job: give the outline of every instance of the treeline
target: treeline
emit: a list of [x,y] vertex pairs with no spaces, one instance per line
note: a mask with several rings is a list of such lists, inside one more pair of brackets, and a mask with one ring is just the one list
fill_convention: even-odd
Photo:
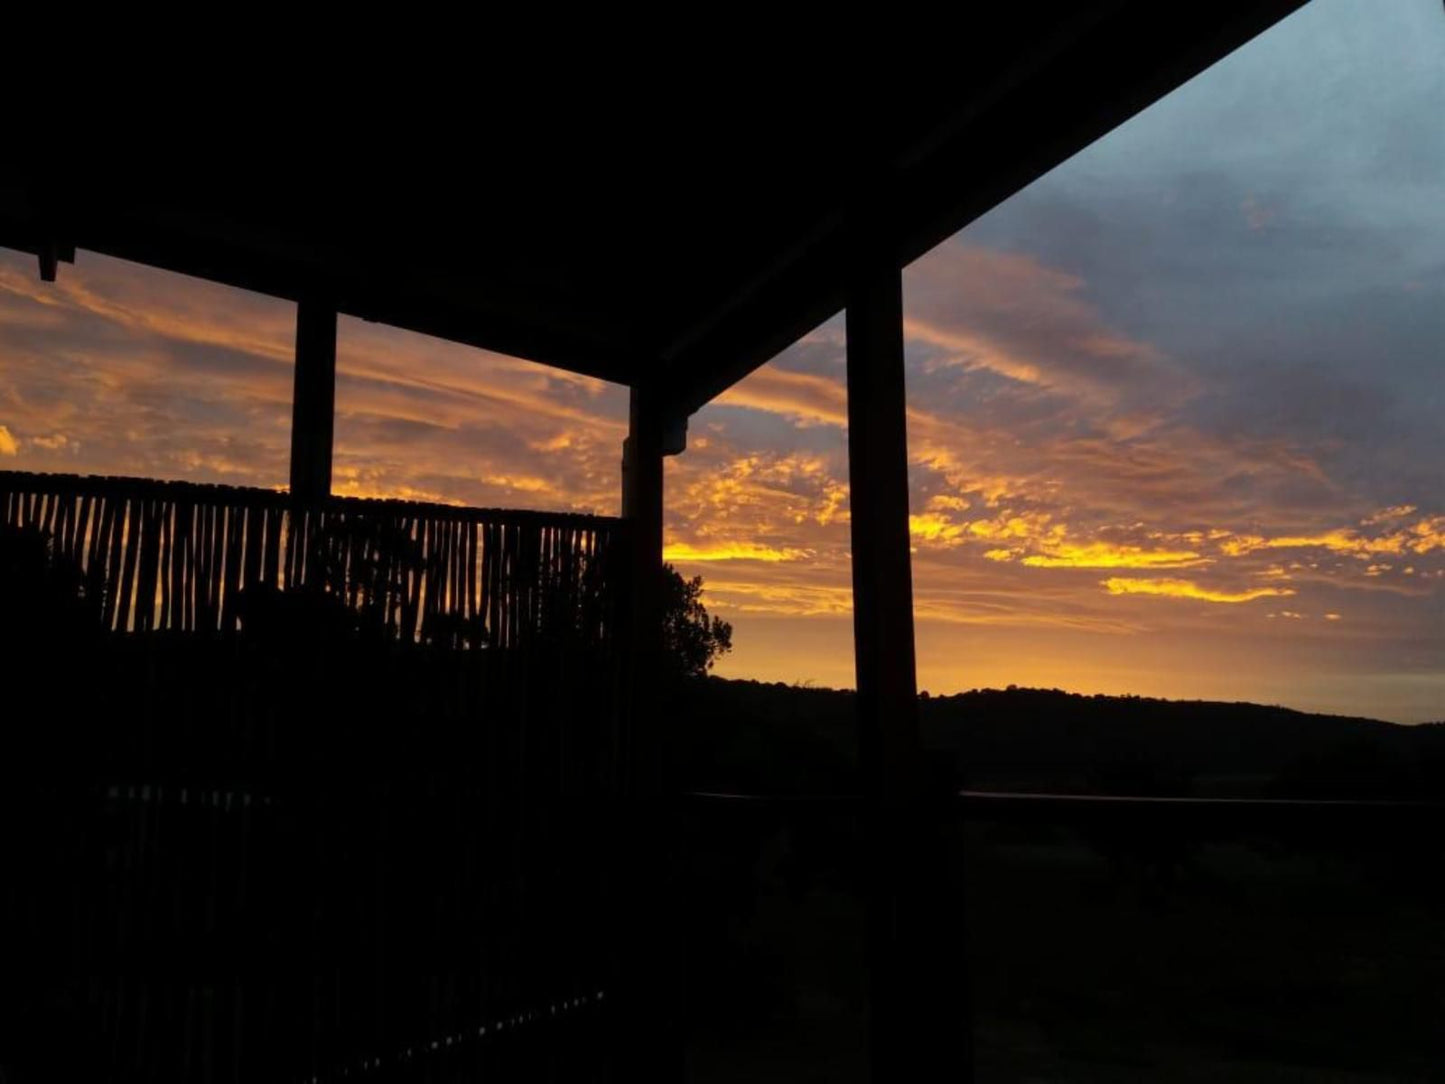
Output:
[[[1044,792],[1245,797],[1433,798],[1445,792],[1445,724],[1405,726],[1369,719],[1317,714],[1255,704],[1070,694],[1060,690],[1011,688],[920,698],[920,722],[928,769],[925,785],[939,791],[966,788]],[[852,692],[713,678],[690,684],[677,693],[674,757],[680,776],[688,788],[766,793],[846,793],[856,786],[856,734]]]

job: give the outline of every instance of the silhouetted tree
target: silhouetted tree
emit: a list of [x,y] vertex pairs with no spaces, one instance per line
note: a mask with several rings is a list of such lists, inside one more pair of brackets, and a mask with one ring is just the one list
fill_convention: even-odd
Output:
[[710,617],[700,598],[704,586],[701,575],[687,581],[668,563],[664,568],[664,582],[662,602],[665,650],[669,664],[684,676],[705,676],[718,656],[731,650],[732,626],[718,617]]
[[100,595],[74,561],[59,554],[50,536],[37,528],[5,527],[0,527],[0,608],[6,617],[0,624],[0,639],[5,641],[7,652],[18,648],[49,649],[57,636],[67,641],[66,648],[74,637],[93,633],[99,627]]

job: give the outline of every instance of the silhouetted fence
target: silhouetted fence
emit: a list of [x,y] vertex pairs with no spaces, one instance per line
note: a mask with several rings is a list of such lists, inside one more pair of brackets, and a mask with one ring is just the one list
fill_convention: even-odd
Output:
[[178,482],[0,472],[0,526],[44,533],[55,557],[75,564],[106,628],[119,631],[231,632],[244,622],[259,592],[312,589],[329,592],[395,638],[470,647],[519,647],[537,637],[563,635],[601,642],[613,633],[609,575],[622,521],[602,517],[347,498],[300,506],[280,491]]
[[0,1065],[9,1081],[75,1079],[231,1081],[605,1079],[607,991],[615,967],[613,829],[598,812],[614,794],[622,684],[618,638],[623,525],[608,518],[343,499],[302,507],[281,493],[216,486],[0,473],[0,650],[8,693],[0,734],[0,911],[6,975],[0,979]]

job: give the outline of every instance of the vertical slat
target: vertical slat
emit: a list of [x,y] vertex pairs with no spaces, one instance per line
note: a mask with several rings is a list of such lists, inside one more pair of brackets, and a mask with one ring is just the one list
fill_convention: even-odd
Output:
[[501,586],[503,574],[503,529],[500,523],[493,521],[487,523],[486,536],[486,579],[488,599],[488,624],[491,646],[506,647],[506,635],[505,622],[506,609]]
[[43,534],[48,534],[50,512],[53,506],[53,499],[48,492],[43,491],[36,493],[36,505],[32,520],[33,525]]
[[526,544],[525,529],[515,523],[507,524],[506,531],[508,543],[506,547],[507,560],[507,599],[509,608],[508,623],[508,646],[516,648],[522,645],[520,633],[526,601],[524,588],[525,574],[523,570],[524,552]]
[[160,519],[160,555],[159,578],[161,597],[159,627],[165,631],[175,627],[174,600],[174,527],[175,513],[171,502],[163,501]]
[[478,617],[484,627],[484,642],[488,647],[495,646],[492,606],[491,569],[494,547],[492,537],[490,520],[477,523],[478,539],[478,584],[477,605]]
[[298,504],[292,503],[285,518],[285,544],[282,580],[282,589],[289,590],[300,585],[301,564],[300,559],[300,551],[304,542],[307,516],[306,510]]
[[442,554],[443,582],[441,596],[439,600],[439,610],[442,615],[449,618],[456,613],[457,607],[456,591],[458,566],[456,556],[458,535],[455,520],[441,520],[443,545]]
[[124,499],[117,516],[116,567],[119,577],[116,592],[118,599],[114,628],[118,631],[125,631],[129,628],[130,614],[134,591],[134,578],[138,553],[139,523],[142,502],[137,499]]
[[423,636],[430,636],[435,628],[435,617],[438,611],[442,572],[440,559],[441,543],[441,534],[440,525],[430,514],[426,519],[426,550],[422,629]]
[[264,525],[267,509],[257,506],[247,506],[244,510],[242,525],[242,537],[244,552],[242,564],[242,592],[251,590],[260,582],[261,577],[264,531]]
[[158,567],[158,503],[153,499],[143,499],[137,502],[140,507],[140,520],[135,531],[137,546],[137,562],[133,627],[135,632],[149,632],[153,624],[155,605],[155,577]]
[[195,520],[195,505],[191,501],[177,504],[173,546],[174,550],[173,559],[175,570],[175,589],[179,613],[178,628],[187,632],[195,631],[194,584],[195,547],[194,542]]
[[427,521],[424,516],[418,516],[414,526],[414,539],[416,559],[410,573],[406,604],[401,633],[404,642],[409,642],[417,635],[421,602],[424,586],[426,563],[426,529]]
[[452,589],[452,611],[460,627],[465,627],[466,611],[467,607],[465,594],[466,588],[466,541],[465,524],[459,520],[452,520],[450,525],[451,529],[453,554],[451,579]]
[[211,549],[208,600],[208,613],[207,632],[216,632],[220,626],[222,591],[224,575],[227,507],[218,503],[213,503],[208,514]]
[[57,494],[57,506],[53,519],[51,534],[53,550],[57,557],[68,560],[72,555],[70,544],[70,529],[75,503],[74,496],[67,493]]
[[90,494],[85,494],[81,497],[71,549],[79,566],[83,572],[88,571],[88,564],[91,541],[90,537],[93,530],[93,514],[97,498]]
[[195,623],[192,631],[201,632],[208,631],[212,624],[209,607],[212,574],[211,557],[211,522],[209,502],[196,505],[194,512],[193,590]]
[[474,520],[468,520],[466,527],[466,547],[465,570],[466,581],[465,592],[466,603],[464,615],[470,626],[481,613],[477,596],[478,525]]
[[279,587],[282,582],[282,539],[290,534],[287,524],[293,513],[274,505],[266,510],[264,526],[264,547],[262,567],[262,581],[270,587]]
[[239,595],[241,590],[245,508],[241,505],[228,502],[226,509],[226,521],[224,560],[225,575],[223,589],[221,629],[223,633],[233,633],[236,628]]
[[380,569],[379,580],[379,605],[382,624],[388,637],[394,637],[394,610],[399,602],[395,590],[399,568],[404,560],[403,548],[406,544],[404,527],[405,519],[388,517],[386,533],[378,537],[377,561]]
[[88,596],[100,600],[103,626],[108,627],[105,617],[109,604],[108,597],[110,593],[107,572],[109,539],[114,502],[103,496],[98,498],[95,519],[96,524],[88,547],[88,557],[86,567]]
[[396,557],[395,550],[400,539],[396,519],[389,514],[378,524],[369,553],[374,569],[372,589],[374,593],[369,600],[372,615],[389,634],[390,628],[390,589]]

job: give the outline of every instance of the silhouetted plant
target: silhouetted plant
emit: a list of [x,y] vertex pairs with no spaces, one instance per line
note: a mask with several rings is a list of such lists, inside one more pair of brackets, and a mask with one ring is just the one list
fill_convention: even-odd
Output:
[[74,561],[59,555],[49,534],[35,527],[0,527],[0,603],[6,614],[4,625],[7,632],[21,639],[32,640],[54,633],[66,633],[98,627],[100,599],[89,586],[79,566]]
[[409,534],[389,522],[365,517],[350,517],[327,523],[319,542],[321,562],[319,585],[328,593],[344,601],[355,614],[359,631],[390,633],[391,610],[399,606],[408,576],[420,573],[421,560],[417,543]]

